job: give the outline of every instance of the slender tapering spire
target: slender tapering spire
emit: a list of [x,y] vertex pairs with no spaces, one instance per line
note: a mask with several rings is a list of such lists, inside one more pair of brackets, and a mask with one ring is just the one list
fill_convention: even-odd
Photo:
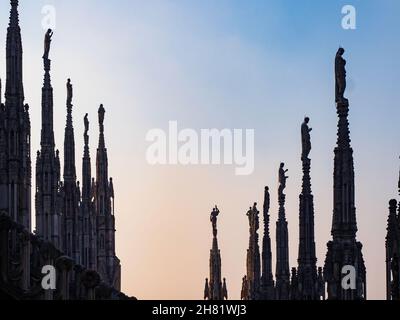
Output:
[[83,255],[82,264],[92,270],[97,270],[97,221],[95,213],[93,209],[92,199],[93,195],[92,189],[94,186],[92,185],[91,166],[91,161],[89,147],[89,123],[88,114],[86,114],[84,118],[84,147],[82,165],[82,194],[81,209],[83,222]]
[[272,271],[272,257],[271,244],[269,224],[270,222],[270,217],[269,213],[270,207],[270,197],[269,188],[265,186],[264,198],[263,211],[264,229],[262,251],[262,265],[261,288],[261,298],[264,300],[274,300],[275,296],[274,291],[274,283]]
[[299,241],[298,262],[297,277],[298,287],[294,288],[292,283],[293,290],[296,290],[296,298],[303,300],[319,300],[318,287],[318,278],[316,262],[317,262],[315,244],[314,219],[314,208],[313,197],[311,189],[311,180],[310,173],[311,161],[308,156],[311,149],[311,143],[310,134],[311,130],[308,126],[309,118],[306,117],[301,127],[302,141],[302,156],[303,176],[302,191],[299,197]]
[[[64,145],[64,171],[63,175],[64,179],[63,229],[64,239],[64,251],[75,260],[79,264],[83,264],[82,250],[83,252],[83,223],[79,207],[80,199],[80,191],[79,184],[76,177],[75,152],[75,145],[72,112],[73,87],[70,79],[68,79],[66,84],[67,94],[66,105],[67,111],[65,132]],[[44,57],[48,55],[48,51],[45,51]]]
[[[61,212],[59,203],[60,173],[59,153],[55,149],[53,125],[53,89],[51,85],[50,70],[50,60],[47,56],[43,57],[44,69],[44,81],[42,89],[42,117],[41,140],[41,151],[38,153],[36,167],[36,229],[38,235],[45,240],[51,242],[62,251],[63,248]],[[49,53],[52,34],[50,29],[45,36],[45,46]]]
[[[366,272],[362,252],[362,244],[356,240],[357,227],[355,201],[355,187],[353,153],[350,143],[350,134],[348,117],[349,109],[349,101],[344,96],[346,85],[346,61],[343,59],[344,49],[340,48],[336,54],[335,63],[336,87],[336,96],[337,112],[339,119],[338,123],[337,144],[335,149],[334,170],[334,205],[332,225],[332,232],[333,240],[327,243],[328,249],[325,262],[324,273],[324,278],[328,285],[328,299],[335,300],[353,300],[366,299]],[[343,267],[353,267],[356,273],[356,288],[347,290],[342,287]]]
[[92,181],[91,170],[91,164],[89,144],[89,134],[88,136],[89,128],[89,123],[88,114],[86,114],[84,118],[84,128],[85,126],[84,135],[84,150],[83,154],[82,175],[82,199],[87,200],[91,199],[91,190],[92,186],[91,179]]
[[286,186],[286,181],[288,177],[286,175],[287,170],[284,169],[284,163],[281,163],[279,170],[279,188],[278,193],[279,209],[278,220],[276,224],[276,245],[277,249],[276,268],[276,300],[289,300],[290,280],[289,257],[288,223],[286,219],[285,208],[285,202],[286,196],[284,193]]
[[76,179],[75,153],[75,148],[74,131],[73,124],[72,111],[73,103],[72,105],[73,89],[70,78],[67,82],[67,114],[65,131],[64,150],[64,181],[68,180],[75,181]]
[[228,298],[226,286],[226,279],[222,279],[221,272],[221,259],[220,250],[218,246],[217,233],[217,219],[220,212],[216,205],[212,211],[210,217],[210,222],[212,223],[213,235],[212,248],[210,251],[210,258],[209,262],[210,270],[210,278],[206,280],[204,295],[204,299],[209,300],[223,300]]
[[23,55],[21,35],[21,30],[19,24],[18,4],[18,0],[11,0],[10,18],[7,33],[7,43],[6,47],[7,55],[7,70],[6,93],[6,100],[12,100],[10,106],[18,107],[22,109],[24,99],[23,78]]
[[0,106],[2,114],[1,138],[3,142],[0,148],[1,165],[0,170],[0,211],[5,212],[15,221],[23,225],[29,230],[31,229],[31,169],[30,146],[30,132],[29,107],[24,102],[23,75],[23,55],[21,35],[21,30],[19,25],[18,10],[18,1],[10,1],[11,5],[9,24],[7,31],[6,56],[6,74],[5,103]]
[[[50,148],[54,151],[55,146],[53,124],[53,89],[51,83],[51,78],[50,74],[51,66],[51,61],[48,57],[43,58],[44,68],[44,80],[42,90],[42,121],[41,140],[41,144],[42,148]],[[50,45],[52,34],[50,29],[45,36],[45,45],[48,44],[48,50],[50,50]]]
[[259,212],[257,208],[257,203],[254,203],[253,207],[250,207],[247,215],[249,222],[249,247],[247,251],[247,273],[244,278],[244,282],[243,286],[245,289],[243,293],[244,294],[243,299],[248,300],[259,300],[263,298],[261,294],[261,266],[259,244],[258,245],[259,237],[258,233],[259,227]]
[[114,205],[113,186],[112,181],[108,177],[108,165],[107,150],[105,146],[104,129],[104,124],[105,110],[102,104],[98,110],[99,128],[99,143],[97,151],[96,164],[95,202],[97,221],[98,252],[98,270],[102,276],[103,280],[110,285],[118,289],[120,288],[120,263],[115,253],[115,219],[113,209]]

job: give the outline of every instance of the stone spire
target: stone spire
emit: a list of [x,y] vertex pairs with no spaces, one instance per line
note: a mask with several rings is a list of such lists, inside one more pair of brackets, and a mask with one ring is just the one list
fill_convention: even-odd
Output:
[[87,268],[91,270],[97,270],[97,223],[96,216],[93,204],[93,191],[94,185],[92,185],[91,162],[89,147],[89,123],[88,114],[86,114],[84,120],[84,125],[85,129],[84,134],[84,148],[82,164],[82,190],[81,211],[83,222],[83,255],[82,264]]
[[[338,124],[337,145],[335,149],[334,172],[334,206],[332,224],[332,232],[333,240],[327,243],[328,249],[325,262],[324,273],[324,277],[328,287],[328,299],[333,300],[353,300],[366,299],[366,272],[362,252],[362,244],[356,240],[357,227],[355,201],[355,192],[353,151],[350,144],[350,135],[348,118],[349,108],[349,102],[344,96],[346,85],[346,72],[345,68],[346,62],[343,58],[344,49],[340,48],[336,56],[335,64],[336,84],[336,96],[337,112],[339,119]],[[342,280],[343,276],[342,271],[344,267],[353,267],[356,274],[356,289],[346,289],[342,288]]]
[[269,188],[265,186],[264,200],[263,211],[264,229],[262,247],[262,264],[261,287],[261,296],[263,300],[274,300],[275,298],[274,283],[272,271],[272,259],[271,244],[269,224],[270,222],[270,217],[269,213],[270,207],[270,199]]
[[23,76],[23,55],[21,35],[21,30],[19,24],[18,0],[10,0],[11,6],[9,24],[7,31],[6,57],[7,61],[7,70],[6,93],[5,91],[6,98],[9,102],[9,108],[15,108],[14,112],[22,111],[24,99]]
[[389,215],[387,225],[387,233],[385,245],[386,251],[386,278],[387,300],[400,300],[400,222],[396,212],[397,212],[397,201],[393,199],[389,204]]
[[242,279],[244,280],[243,287],[247,288],[243,294],[243,300],[261,300],[261,271],[260,252],[258,243],[259,239],[258,231],[259,229],[259,212],[257,209],[257,204],[256,202],[252,208],[251,206],[247,214],[249,221],[249,247],[247,251],[247,275]]
[[308,156],[311,149],[310,131],[313,130],[308,127],[309,118],[306,118],[301,128],[303,149],[302,156],[302,164],[303,174],[302,191],[299,197],[299,245],[298,258],[297,281],[298,282],[297,293],[298,299],[303,300],[319,300],[320,298],[318,292],[318,278],[316,262],[317,262],[315,244],[314,219],[314,208],[313,197],[311,189],[311,182],[310,171],[311,161]]
[[112,179],[108,180],[108,163],[107,150],[105,146],[104,129],[105,108],[101,104],[98,113],[100,135],[99,133],[99,143],[97,151],[96,164],[95,204],[97,220],[98,254],[97,267],[104,281],[118,290],[120,289],[120,263],[115,254],[115,218],[113,209],[114,195],[112,184]]
[[[50,72],[50,61],[47,56],[43,58],[45,74],[44,75],[44,81],[42,91],[42,117],[41,140],[41,150],[37,153],[36,172],[36,194],[35,198],[36,210],[36,231],[39,236],[45,240],[52,242],[57,248],[62,249],[62,233],[61,212],[59,204],[60,171],[59,154],[55,150],[53,126],[53,89],[51,85]],[[50,45],[52,33],[48,31],[45,37],[45,44]]]
[[15,221],[23,225],[29,230],[31,229],[31,169],[30,146],[30,131],[29,106],[24,104],[23,74],[21,30],[19,25],[18,10],[18,1],[11,0],[11,7],[9,25],[7,31],[6,56],[6,72],[5,105],[0,104],[1,112],[0,134],[3,142],[0,149],[0,212],[6,212]]
[[218,247],[217,232],[217,219],[220,212],[216,205],[211,213],[210,218],[211,224],[212,222],[213,234],[212,248],[210,251],[210,278],[206,279],[204,295],[204,299],[209,300],[221,300],[228,299],[228,295],[226,285],[226,280],[221,278],[221,258],[220,251]]
[[63,215],[63,224],[64,250],[66,254],[74,259],[77,263],[82,264],[83,237],[82,232],[82,221],[81,212],[79,207],[80,199],[80,191],[78,185],[76,176],[75,153],[75,145],[72,113],[73,103],[72,105],[73,91],[73,87],[69,78],[66,85],[67,93],[67,99],[66,103],[67,111],[66,123],[64,141],[64,169],[63,176],[64,182]]
[[287,170],[284,169],[284,163],[281,163],[279,171],[279,188],[278,193],[279,209],[279,213],[278,220],[276,224],[276,243],[277,249],[276,272],[276,300],[289,300],[290,280],[289,257],[288,224],[286,219],[285,210],[285,203],[286,195],[284,194],[284,190],[286,187],[286,181],[288,177],[286,175]]

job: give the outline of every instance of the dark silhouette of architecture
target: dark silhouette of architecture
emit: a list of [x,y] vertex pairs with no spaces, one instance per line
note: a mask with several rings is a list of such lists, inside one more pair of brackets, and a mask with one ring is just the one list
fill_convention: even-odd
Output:
[[220,251],[218,247],[217,232],[217,219],[220,212],[216,205],[212,211],[210,216],[210,220],[212,224],[213,231],[213,235],[212,248],[210,251],[210,279],[206,278],[204,294],[204,300],[221,300],[228,299],[228,294],[227,290],[226,279],[221,277],[221,258]]
[[[50,51],[53,31],[49,29],[45,35],[43,60],[44,68],[44,79],[42,91],[42,122],[40,150],[37,154],[35,201],[36,227],[35,234],[31,234],[31,179],[29,107],[24,102],[22,71],[22,45],[18,14],[18,0],[11,0],[10,22],[7,32],[7,72],[5,104],[1,102],[1,81],[0,89],[0,298],[13,299],[42,299],[46,300],[93,299],[128,299],[120,291],[121,275],[120,262],[115,253],[114,187],[112,179],[108,180],[108,161],[104,135],[104,108],[100,105],[99,114],[100,135],[96,167],[96,182],[91,176],[91,166],[89,150],[89,119],[85,117],[85,141],[83,161],[83,191],[81,197],[80,186],[76,176],[74,131],[72,117],[73,87],[69,78],[67,82],[67,117],[65,131],[63,181],[61,181],[61,173],[59,153],[55,148],[53,124],[53,91],[50,74],[51,68]],[[43,290],[41,283],[43,277],[42,270],[43,266],[53,266],[57,272],[57,288],[53,290]]]
[[276,249],[277,254],[276,259],[276,300],[289,300],[290,296],[290,278],[289,255],[288,225],[285,212],[285,202],[286,196],[284,193],[287,178],[286,174],[288,170],[284,170],[284,163],[281,163],[279,170],[279,184],[278,193],[279,209],[278,220],[276,224]]
[[269,187],[265,187],[264,197],[263,212],[264,229],[262,245],[262,268],[261,279],[260,298],[263,300],[275,300],[275,285],[273,277],[272,268],[272,254],[270,232],[269,226],[270,222],[270,217],[269,213],[270,207],[270,198]]
[[1,104],[0,115],[0,212],[4,212],[14,220],[29,230],[31,229],[31,148],[30,144],[31,138],[30,134],[31,128],[29,114],[29,106],[24,103],[23,70],[23,65],[21,31],[19,24],[18,7],[18,1],[11,1],[11,7],[9,23],[7,31],[6,52],[6,72],[5,105]]
[[[311,130],[308,126],[309,118],[306,117],[301,127],[302,143],[302,166],[303,172],[302,191],[299,197],[299,240],[298,263],[297,271],[293,270],[296,275],[296,285],[294,285],[292,280],[292,297],[296,297],[296,300],[320,300],[317,268],[316,263],[317,263],[315,243],[314,220],[314,206],[313,197],[311,189],[311,180],[310,173],[311,161],[308,156],[311,150],[311,141],[310,134]],[[292,279],[294,278],[293,274]]]
[[51,62],[49,59],[50,41],[49,30],[45,38],[45,45],[47,52],[43,57],[44,69],[44,81],[42,89],[42,115],[41,138],[41,150],[37,152],[36,167],[36,187],[35,202],[36,224],[36,234],[44,240],[52,243],[58,250],[64,250],[63,242],[62,222],[62,210],[60,198],[64,189],[60,183],[60,166],[59,151],[55,149],[55,143],[53,125],[53,91],[50,74]]
[[242,300],[261,300],[261,270],[260,251],[258,242],[259,240],[258,229],[259,231],[259,212],[257,208],[257,203],[254,203],[253,207],[250,207],[247,215],[249,222],[249,247],[247,251],[247,258],[246,262],[247,270],[247,275],[243,279],[242,287],[244,288],[242,294]]
[[[337,113],[339,118],[338,127],[338,135],[337,145],[335,149],[334,172],[334,206],[332,224],[332,234],[333,240],[327,243],[328,250],[326,256],[324,271],[324,278],[327,283],[328,299],[333,300],[355,300],[366,299],[366,271],[362,251],[362,244],[356,240],[357,226],[356,218],[354,173],[353,152],[350,143],[348,115],[349,109],[349,101],[343,97],[345,86],[346,71],[345,68],[346,62],[342,57],[344,50],[340,48],[335,60],[336,86],[336,95]],[[356,288],[345,290],[342,285],[343,269],[346,266],[354,267],[355,271]]]
[[[389,215],[387,225],[387,233],[385,245],[386,251],[386,280],[387,300],[400,300],[400,218],[399,220],[400,207],[395,199],[392,199],[389,204]],[[400,194],[400,178],[398,186]]]

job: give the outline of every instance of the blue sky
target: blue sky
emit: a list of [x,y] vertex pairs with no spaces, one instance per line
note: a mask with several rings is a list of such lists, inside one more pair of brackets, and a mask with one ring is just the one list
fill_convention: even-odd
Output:
[[[31,106],[32,130],[32,156],[39,147],[40,125],[40,91],[43,75],[41,61],[44,31],[41,27],[42,5],[53,4],[57,13],[57,24],[51,50],[53,84],[55,92],[55,120],[56,144],[62,149],[65,120],[65,81],[70,76],[75,86],[74,103],[78,171],[82,152],[83,117],[86,112],[95,121],[98,104],[104,103],[106,110],[106,141],[109,149],[110,171],[115,180],[117,217],[117,249],[123,265],[123,285],[125,291],[140,298],[201,298],[204,278],[208,272],[208,259],[211,237],[208,214],[215,203],[220,204],[222,211],[220,238],[223,266],[232,297],[238,297],[244,271],[248,232],[244,212],[255,200],[261,203],[264,184],[276,189],[278,164],[284,160],[290,171],[287,193],[291,265],[295,265],[297,253],[298,196],[301,183],[300,146],[300,125],[305,115],[309,115],[313,129],[312,174],[316,213],[316,230],[319,265],[323,264],[331,224],[333,155],[337,121],[334,103],[333,59],[339,45],[346,47],[351,134],[355,157],[357,209],[360,239],[364,244],[370,298],[384,298],[384,240],[388,201],[397,195],[400,133],[398,129],[400,64],[399,24],[400,2],[395,0],[321,1],[316,0],[186,1],[151,0],[147,1],[49,0],[45,1],[19,1],[24,45],[24,69],[26,100]],[[153,128],[167,128],[169,120],[177,120],[181,128],[250,128],[256,131],[256,171],[251,177],[234,177],[230,167],[149,167],[145,160],[146,132]],[[0,53],[0,78],[5,79],[5,38],[8,19],[8,1],[0,0],[0,38],[4,46]],[[341,29],[341,8],[349,3],[357,9],[357,30]],[[91,150],[94,164],[97,129],[92,120]],[[277,215],[276,194],[273,190],[271,211],[272,229]]]

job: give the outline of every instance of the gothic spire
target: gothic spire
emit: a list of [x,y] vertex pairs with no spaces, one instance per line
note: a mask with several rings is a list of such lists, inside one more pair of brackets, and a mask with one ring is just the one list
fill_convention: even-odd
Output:
[[91,197],[92,178],[91,173],[91,163],[89,145],[89,134],[88,136],[89,128],[89,123],[88,114],[86,114],[84,118],[84,128],[85,126],[84,135],[84,150],[83,154],[82,175],[82,199],[85,200],[89,200]]
[[6,98],[10,103],[10,107],[18,107],[18,111],[22,110],[24,98],[23,79],[23,55],[21,35],[21,30],[19,24],[18,4],[18,0],[10,0],[11,6],[9,24],[7,32],[6,57],[7,61],[7,69],[6,92]]
[[210,222],[212,223],[213,235],[212,248],[210,251],[210,259],[209,263],[210,269],[210,278],[206,279],[204,299],[211,300],[222,300],[227,299],[226,281],[221,276],[221,260],[220,251],[218,247],[217,232],[217,219],[220,212],[217,206],[212,210],[210,217]]
[[[108,161],[107,150],[105,146],[104,130],[104,126],[105,110],[102,104],[101,104],[98,111],[99,129],[99,140],[97,152],[96,165],[96,184],[98,192],[102,193],[107,200],[109,197],[109,191],[108,168]],[[110,214],[108,199],[105,206],[103,205],[99,207],[100,211],[97,213],[102,214]]]
[[262,299],[261,292],[261,266],[259,244],[258,245],[259,237],[258,233],[259,227],[259,212],[257,209],[257,203],[254,203],[253,207],[250,207],[247,213],[248,218],[249,222],[249,247],[247,251],[247,274],[244,281],[247,281],[244,285],[246,292],[244,292],[244,300],[258,300]]
[[277,249],[276,270],[276,300],[289,300],[290,281],[289,258],[288,229],[288,225],[285,212],[285,202],[286,196],[284,193],[287,178],[286,174],[288,170],[284,170],[284,163],[281,163],[279,170],[279,186],[278,193],[279,209],[278,220],[276,224],[276,245]]
[[51,69],[51,61],[48,56],[50,48],[51,38],[53,34],[51,30],[47,30],[45,37],[45,47],[47,51],[47,55],[43,56],[44,70],[44,80],[42,90],[42,123],[41,140],[41,144],[42,148],[48,148],[54,152],[55,144],[54,140],[53,119],[53,89],[51,83],[50,71]]
[[316,262],[317,262],[315,244],[314,219],[314,208],[313,197],[311,189],[311,180],[310,173],[311,161],[308,156],[311,150],[311,143],[310,134],[311,130],[308,126],[309,118],[306,117],[301,127],[303,152],[301,157],[303,170],[303,176],[302,191],[299,197],[299,241],[298,262],[297,279],[298,283],[297,294],[300,300],[319,300],[318,289],[318,278]]
[[264,300],[274,300],[274,283],[272,271],[272,259],[271,244],[269,224],[270,222],[270,217],[269,213],[270,207],[270,199],[269,188],[265,186],[264,198],[263,211],[264,231],[263,235],[262,254],[262,265],[261,288],[261,295]]
[[50,60],[48,56],[52,34],[50,29],[45,36],[45,49],[47,55],[43,56],[44,70],[44,81],[42,89],[42,116],[41,139],[41,151],[38,153],[36,167],[36,210],[37,234],[45,240],[53,243],[57,248],[62,249],[63,242],[62,235],[62,228],[61,213],[59,203],[60,171],[59,152],[55,150],[55,146],[53,126],[53,89],[51,85],[50,72]]
[[[349,110],[349,101],[344,96],[346,85],[346,61],[343,59],[344,49],[339,47],[335,60],[336,96],[337,113],[339,118],[338,122],[337,145],[335,149],[334,168],[334,205],[332,225],[332,233],[333,241],[328,242],[328,249],[325,262],[324,273],[325,280],[328,284],[328,299],[335,300],[353,300],[366,299],[366,272],[362,252],[362,244],[356,240],[357,227],[355,201],[355,189],[354,172],[353,151],[350,144],[350,136],[348,116]],[[355,268],[356,272],[356,282],[357,288],[345,291],[342,287],[342,268],[346,266],[351,266]]]
[[73,103],[72,105],[73,89],[70,78],[67,81],[67,114],[65,131],[64,148],[64,181],[70,180],[71,181],[76,181],[75,151],[75,147],[74,132],[72,116],[72,111]]

